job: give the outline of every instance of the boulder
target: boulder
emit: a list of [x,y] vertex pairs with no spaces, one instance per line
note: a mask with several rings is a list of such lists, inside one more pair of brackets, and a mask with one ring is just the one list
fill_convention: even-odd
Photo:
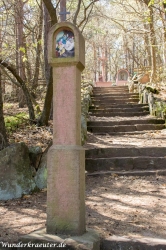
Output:
[[19,143],[11,145],[1,151],[0,152],[0,174],[1,172],[0,179],[0,200],[6,200],[16,198],[18,198],[25,194],[28,194],[34,190],[36,186],[35,183],[33,176],[35,175],[35,170],[31,167],[28,147],[23,143]]
[[81,141],[83,146],[87,138],[87,122],[86,115],[83,115],[82,113],[81,118]]
[[31,163],[31,164],[36,170],[38,169],[42,154],[42,148],[38,146],[33,146],[29,147],[29,155]]
[[37,188],[42,189],[46,188],[47,186],[47,155],[48,149],[52,146],[52,142],[51,141],[47,148],[44,152],[41,158],[39,166],[35,176],[35,181]]

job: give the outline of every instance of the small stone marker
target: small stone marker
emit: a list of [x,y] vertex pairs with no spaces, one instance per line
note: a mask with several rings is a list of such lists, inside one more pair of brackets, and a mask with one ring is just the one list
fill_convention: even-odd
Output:
[[47,233],[52,234],[59,234],[80,235],[85,232],[85,152],[81,145],[81,72],[84,68],[85,60],[85,45],[83,36],[75,26],[68,22],[63,22],[52,27],[49,36],[48,60],[53,68],[53,145],[48,152],[47,161],[48,174],[47,189]]

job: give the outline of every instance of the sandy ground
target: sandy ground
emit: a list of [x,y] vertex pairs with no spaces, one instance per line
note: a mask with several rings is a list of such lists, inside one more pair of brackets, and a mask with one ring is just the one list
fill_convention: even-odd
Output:
[[[166,205],[165,201],[166,195],[166,178],[161,176],[133,177],[129,177],[113,175],[111,176],[86,176],[86,223],[87,227],[95,229],[100,233],[102,237],[107,237],[111,235],[130,236],[135,236],[140,237],[142,236],[162,238],[166,238]],[[45,227],[46,219],[46,190],[41,191],[41,192],[26,196],[20,199],[0,202],[0,213],[1,217],[0,226],[0,241],[17,242],[20,236],[41,228]]]

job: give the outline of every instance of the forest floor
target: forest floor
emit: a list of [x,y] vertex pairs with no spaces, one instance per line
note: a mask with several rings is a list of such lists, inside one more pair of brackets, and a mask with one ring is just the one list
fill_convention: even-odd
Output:
[[[86,223],[87,227],[97,230],[104,239],[111,235],[122,236],[135,237],[166,238],[166,220],[165,216],[166,212],[166,205],[165,201],[166,195],[166,179],[162,176],[149,176],[143,177],[137,176],[133,177],[119,176],[114,175],[110,176],[86,176]],[[21,235],[25,235],[42,228],[46,226],[46,190],[30,195],[26,195],[19,199],[15,199],[7,201],[0,201],[0,213],[1,217],[0,226],[0,241],[11,242],[11,243],[18,242]]]
[[[138,237],[166,238],[166,205],[165,201],[166,195],[166,180],[165,176],[119,176],[115,174],[110,176],[104,175],[94,175],[86,174],[86,224],[88,228],[92,228],[98,231],[104,239],[112,235],[121,236]],[[46,226],[46,190],[42,190],[31,195],[26,195],[21,198],[5,201],[0,201],[0,213],[1,217],[0,226],[0,241],[11,242],[11,243],[18,242],[21,236],[42,228]],[[10,135],[10,143],[24,141],[27,145],[32,146],[36,145],[41,146],[44,151],[52,139],[52,124],[51,121],[48,127],[39,127],[32,125],[23,126],[14,131]],[[120,141],[114,141],[107,137],[102,142],[100,138],[94,136],[88,132],[88,140],[85,146],[87,148],[96,147],[104,144],[106,146],[111,143],[120,143]],[[157,136],[161,138],[161,144],[165,143],[166,133],[159,132],[146,138],[144,136],[141,141],[149,143],[148,138]],[[13,107],[6,112],[14,114]]]

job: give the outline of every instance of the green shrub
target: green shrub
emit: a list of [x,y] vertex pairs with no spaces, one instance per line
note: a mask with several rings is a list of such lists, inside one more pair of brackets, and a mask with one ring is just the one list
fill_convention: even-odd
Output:
[[28,122],[28,116],[25,112],[21,112],[19,113],[14,116],[6,116],[5,119],[5,125],[8,132],[16,130],[19,126],[24,124]]

